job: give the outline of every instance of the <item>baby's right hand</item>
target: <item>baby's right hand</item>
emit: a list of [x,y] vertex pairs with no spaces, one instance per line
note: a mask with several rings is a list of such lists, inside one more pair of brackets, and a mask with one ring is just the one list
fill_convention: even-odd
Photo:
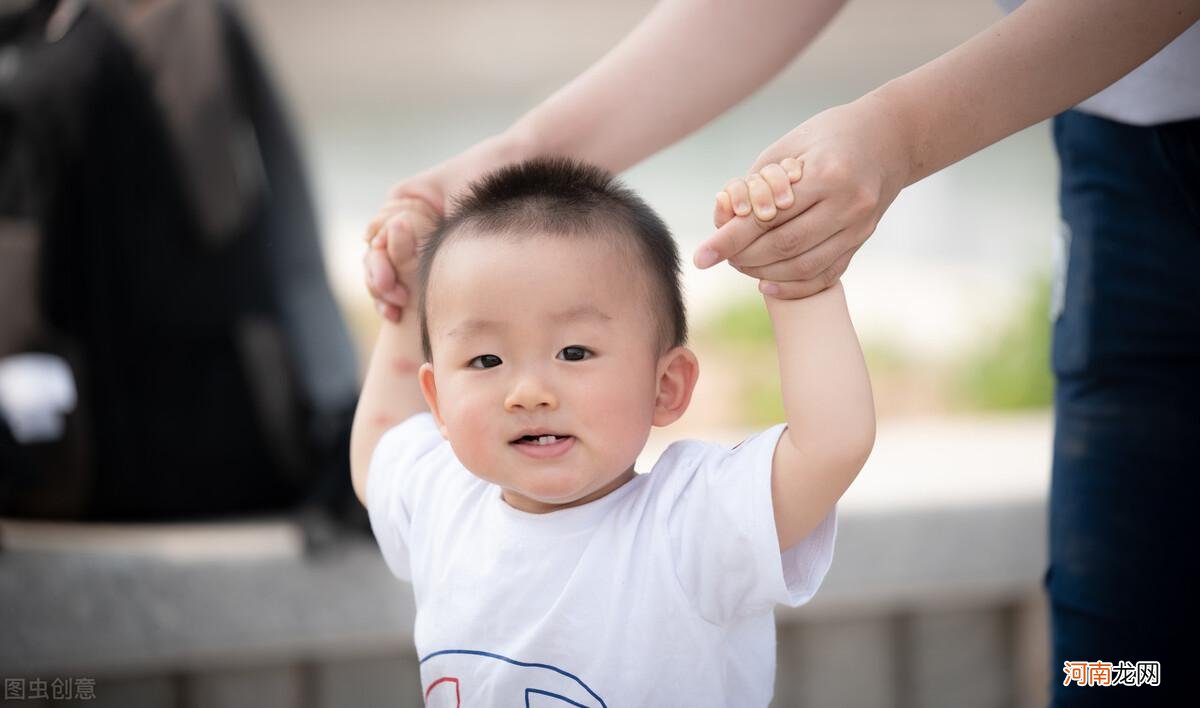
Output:
[[[415,284],[418,245],[438,224],[440,217],[436,210],[421,198],[403,197],[386,202],[368,226],[364,235],[368,248],[363,260],[364,274],[367,288],[375,300],[379,314],[390,321],[400,321],[401,307],[406,305]],[[380,294],[385,291],[393,293],[387,302]]]
[[766,165],[760,171],[745,178],[736,178],[728,182],[722,191],[717,194],[714,212],[714,225],[719,228],[736,216],[748,216],[752,214],[758,222],[769,222],[776,216],[777,210],[791,207],[795,202],[792,184],[799,182],[803,174],[803,163],[789,156],[780,162]]

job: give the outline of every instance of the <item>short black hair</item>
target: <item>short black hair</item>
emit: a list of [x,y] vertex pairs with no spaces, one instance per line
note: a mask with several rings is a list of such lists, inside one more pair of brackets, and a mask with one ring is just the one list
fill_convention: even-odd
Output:
[[466,229],[489,234],[548,234],[566,236],[594,236],[614,231],[627,235],[641,253],[660,330],[660,354],[687,341],[686,314],[680,282],[680,261],[675,243],[663,220],[639,197],[604,169],[567,158],[539,158],[509,165],[488,174],[471,185],[449,214],[420,247],[418,270],[420,324],[423,352],[427,361],[433,360],[427,322],[427,286],[437,252],[452,236]]

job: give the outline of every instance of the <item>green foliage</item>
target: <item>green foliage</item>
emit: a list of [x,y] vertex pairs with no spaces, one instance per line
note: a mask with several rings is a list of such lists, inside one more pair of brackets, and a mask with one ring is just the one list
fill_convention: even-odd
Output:
[[724,349],[751,349],[774,348],[773,328],[762,299],[758,297],[748,297],[734,302],[711,318],[702,329],[701,335]]
[[[1053,381],[1049,368],[1050,325],[1048,321],[1050,286],[1047,277],[1032,280],[1029,296],[1015,308],[1011,317],[991,336],[954,363],[933,368],[929,362],[914,361],[909,354],[886,340],[864,340],[864,354],[872,377],[879,410],[943,411],[949,408],[972,411],[1011,410],[1049,406],[1052,402]],[[703,323],[697,332],[698,343],[721,369],[737,377],[729,419],[741,425],[762,426],[782,421],[784,417],[772,326],[760,298],[750,297],[733,302]]]
[[741,410],[742,419],[748,427],[764,427],[774,425],[786,420],[782,397],[782,392],[777,371],[770,375],[764,376],[747,384],[745,388],[745,399],[742,403]]
[[876,338],[861,340],[864,358],[872,378],[906,376],[910,374],[916,367],[910,356],[889,340]]
[[754,426],[768,426],[785,420],[772,324],[760,297],[748,297],[733,302],[706,322],[698,333],[702,343],[721,359],[722,368],[737,372],[738,399],[730,402],[734,409],[731,418],[741,425]]
[[952,400],[959,406],[977,410],[1007,410],[1049,406],[1053,399],[1053,380],[1050,369],[1050,331],[1049,312],[1050,284],[1048,278],[1035,279],[1030,294],[1011,318],[996,334],[994,338],[978,347],[960,362],[953,378]]

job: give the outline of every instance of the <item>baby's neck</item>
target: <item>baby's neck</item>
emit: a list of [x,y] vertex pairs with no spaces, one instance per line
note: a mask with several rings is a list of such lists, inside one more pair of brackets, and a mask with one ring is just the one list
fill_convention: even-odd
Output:
[[631,481],[636,475],[634,468],[630,468],[610,481],[602,487],[577,499],[562,503],[551,503],[533,499],[512,490],[504,488],[501,495],[504,501],[514,508],[528,513],[541,514],[549,513],[579,506],[601,499]]

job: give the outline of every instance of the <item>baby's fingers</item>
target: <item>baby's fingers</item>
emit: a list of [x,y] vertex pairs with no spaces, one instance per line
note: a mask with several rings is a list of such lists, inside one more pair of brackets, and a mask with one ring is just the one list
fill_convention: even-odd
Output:
[[768,186],[773,197],[774,205],[780,209],[785,209],[791,207],[795,201],[792,189],[792,183],[785,169],[780,164],[772,163],[763,167],[759,174]]
[[389,262],[385,250],[373,247],[367,250],[363,257],[364,274],[368,290],[376,302],[376,306],[382,316],[394,321],[399,319],[400,307],[407,303],[408,291],[395,280],[395,273]]
[[718,229],[733,218],[735,214],[730,196],[727,192],[721,191],[716,196],[713,219],[714,225]]
[[726,184],[724,190],[730,197],[733,213],[738,216],[746,216],[752,213],[748,187],[744,179],[733,179]]
[[788,157],[780,161],[780,165],[787,175],[790,182],[794,183],[800,181],[803,175],[803,163],[795,157]]
[[775,200],[771,187],[763,177],[756,173],[749,176],[745,182],[749,192],[749,197],[755,217],[760,221],[766,222],[772,220],[777,212]]

